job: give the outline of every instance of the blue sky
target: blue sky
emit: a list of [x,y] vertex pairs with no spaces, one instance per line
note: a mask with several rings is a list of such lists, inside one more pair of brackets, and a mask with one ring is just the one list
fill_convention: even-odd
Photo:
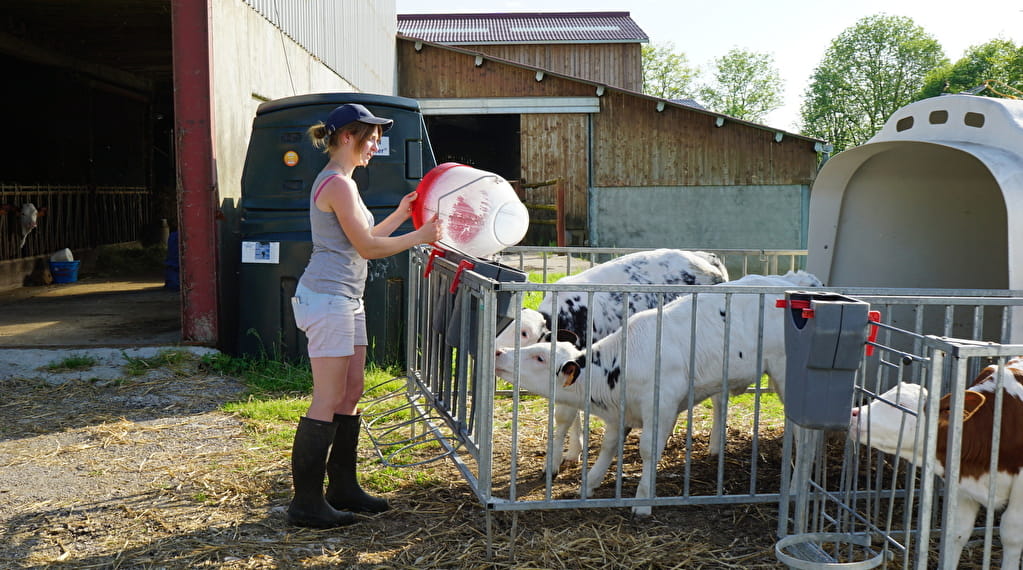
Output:
[[802,96],[810,76],[835,37],[864,17],[881,13],[908,17],[939,41],[950,60],[957,61],[968,48],[1001,37],[1023,45],[1023,0],[986,0],[958,3],[937,2],[933,0],[859,0],[855,2],[822,2],[818,0],[747,0],[691,2],[672,0],[396,0],[397,13],[548,12],[575,11],[627,11],[654,43],[673,42],[677,50],[685,53],[691,65],[710,69],[714,59],[736,48],[771,54],[785,83],[785,106],[769,115],[765,121],[769,126],[795,131]]

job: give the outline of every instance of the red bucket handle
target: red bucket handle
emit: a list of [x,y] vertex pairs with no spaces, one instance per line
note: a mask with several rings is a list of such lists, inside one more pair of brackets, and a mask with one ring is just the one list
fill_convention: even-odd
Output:
[[427,278],[433,269],[434,263],[435,258],[445,256],[445,251],[439,248],[435,247],[431,249],[431,251],[423,273],[423,277]]
[[475,265],[473,262],[467,259],[462,259],[459,263],[449,291],[452,295],[455,293],[459,285],[462,272],[466,269],[474,269]]

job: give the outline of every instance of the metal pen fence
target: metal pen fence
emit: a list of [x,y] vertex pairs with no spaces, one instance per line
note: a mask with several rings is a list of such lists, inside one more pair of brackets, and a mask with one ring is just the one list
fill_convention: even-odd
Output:
[[[876,354],[865,358],[855,377],[854,405],[888,406],[902,416],[899,446],[924,450],[921,457],[911,461],[870,448],[870,430],[865,435],[857,431],[836,434],[789,424],[794,442],[782,465],[787,483],[779,503],[779,541],[776,548],[779,560],[794,568],[926,568],[991,567],[996,510],[988,507],[980,525],[972,531],[983,536],[983,546],[966,549],[960,560],[953,546],[957,524],[973,528],[974,521],[957,520],[961,485],[956,475],[960,465],[964,415],[957,413],[949,414],[946,480],[937,475],[938,413],[922,414],[919,410],[937,410],[941,394],[960,395],[959,401],[953,400],[952,410],[963,410],[962,395],[972,380],[987,364],[1005,365],[1006,359],[1023,354],[1023,346],[919,334],[881,323],[881,338],[868,344],[876,348]],[[887,391],[904,382],[923,386],[928,390],[916,409],[908,409]],[[991,436],[996,450],[1003,417],[996,412]],[[997,477],[981,483],[992,505]]]
[[[0,206],[4,206],[4,215],[0,215],[0,260],[46,255],[63,248],[78,249],[95,247],[99,245],[128,242],[140,239],[147,223],[152,221],[152,198],[150,188],[137,186],[37,185],[0,184]],[[37,227],[27,235],[24,246],[21,246],[20,217],[21,206],[27,203],[33,204],[38,210]]]
[[[780,503],[779,534],[787,532],[792,473],[789,466],[795,445],[776,396],[761,382],[754,382],[742,401],[727,403],[727,424],[714,427],[727,443],[717,458],[707,452],[712,413],[699,402],[691,402],[682,410],[654,477],[655,493],[645,498],[635,498],[641,460],[633,439],[617,441],[619,459],[592,497],[584,497],[583,486],[593,455],[589,434],[599,434],[604,426],[591,406],[582,409],[585,439],[580,466],[554,474],[554,439],[554,403],[520,390],[521,377],[495,379],[495,337],[501,325],[518,327],[518,309],[528,297],[570,291],[583,293],[639,291],[668,295],[689,294],[698,301],[711,291],[731,303],[743,296],[755,296],[766,319],[773,317],[773,302],[786,288],[760,287],[661,285],[593,285],[496,281],[442,257],[431,256],[428,248],[415,248],[410,255],[407,373],[399,390],[364,405],[370,436],[385,462],[398,466],[409,461],[398,457],[410,448],[427,447],[435,451],[416,455],[415,463],[443,457],[451,458],[485,510],[489,547],[493,513],[551,509],[726,504]],[[886,325],[893,314],[930,334],[964,330],[975,331],[977,340],[994,328],[1000,336],[1010,330],[1011,308],[1023,306],[1023,291],[947,291],[856,288],[845,291],[881,308]],[[537,250],[518,248],[501,256],[509,265],[545,275],[567,274],[632,250],[565,248]],[[752,273],[782,273],[801,264],[803,252],[758,250],[717,250],[718,255]],[[756,365],[763,372],[764,322],[758,322]],[[730,337],[726,333],[721,350],[727,353]],[[726,323],[736,331],[749,323]],[[728,395],[728,386],[718,383],[721,395]],[[663,379],[657,378],[653,387],[655,395]],[[546,379],[553,389],[555,377]],[[690,345],[677,350],[694,351]]]

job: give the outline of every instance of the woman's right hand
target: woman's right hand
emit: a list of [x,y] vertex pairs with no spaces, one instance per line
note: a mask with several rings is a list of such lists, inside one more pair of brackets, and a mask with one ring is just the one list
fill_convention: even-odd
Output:
[[424,223],[416,232],[418,233],[420,238],[419,243],[424,244],[433,243],[438,241],[443,237],[442,226],[438,215],[436,214]]

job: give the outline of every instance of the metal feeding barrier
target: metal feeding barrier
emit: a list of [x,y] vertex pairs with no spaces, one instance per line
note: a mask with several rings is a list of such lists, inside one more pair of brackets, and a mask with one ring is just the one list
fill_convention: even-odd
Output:
[[[591,300],[596,293],[650,292],[659,296],[658,321],[669,298],[683,294],[696,305],[710,291],[730,304],[741,295],[755,296],[764,317],[756,324],[756,370],[763,372],[764,318],[782,318],[784,311],[774,307],[774,300],[794,288],[679,285],[570,285],[544,282],[636,250],[604,248],[512,248],[502,253],[504,263],[475,260],[418,246],[410,254],[406,376],[391,380],[384,394],[362,403],[369,434],[383,461],[391,465],[416,465],[445,458],[451,459],[485,510],[488,553],[493,550],[493,513],[510,512],[513,517],[509,547],[513,553],[517,512],[530,510],[728,504],[780,504],[779,536],[788,534],[789,513],[800,513],[805,503],[788,504],[801,493],[794,485],[810,479],[793,479],[791,460],[796,449],[811,449],[805,441],[794,440],[777,398],[763,381],[753,382],[741,399],[728,401],[728,385],[719,384],[728,424],[713,427],[727,444],[716,458],[707,452],[712,413],[700,402],[691,400],[679,415],[653,478],[653,493],[644,498],[635,498],[641,462],[634,437],[615,442],[619,458],[592,496],[584,496],[584,482],[595,454],[589,443],[604,425],[589,404],[581,412],[584,441],[580,464],[556,471],[551,459],[563,443],[547,436],[555,431],[555,402],[521,390],[518,371],[512,378],[495,378],[495,337],[504,326],[520,327],[520,306],[535,306],[541,296],[575,291]],[[884,326],[898,325],[937,335],[967,329],[979,340],[989,330],[1008,331],[1009,306],[1023,305],[1020,291],[955,291],[828,288],[836,293],[848,293],[881,311]],[[710,250],[723,257],[734,279],[747,272],[777,274],[800,267],[803,251]],[[728,331],[751,323],[734,323],[726,310],[722,354],[727,354],[731,337]],[[816,528],[807,513],[797,535]],[[663,380],[656,373],[652,389],[656,396]],[[698,338],[695,321],[684,325]],[[557,380],[552,373],[546,380],[552,390]],[[693,355],[694,345],[676,347]],[[655,370],[662,352],[655,350]]]

